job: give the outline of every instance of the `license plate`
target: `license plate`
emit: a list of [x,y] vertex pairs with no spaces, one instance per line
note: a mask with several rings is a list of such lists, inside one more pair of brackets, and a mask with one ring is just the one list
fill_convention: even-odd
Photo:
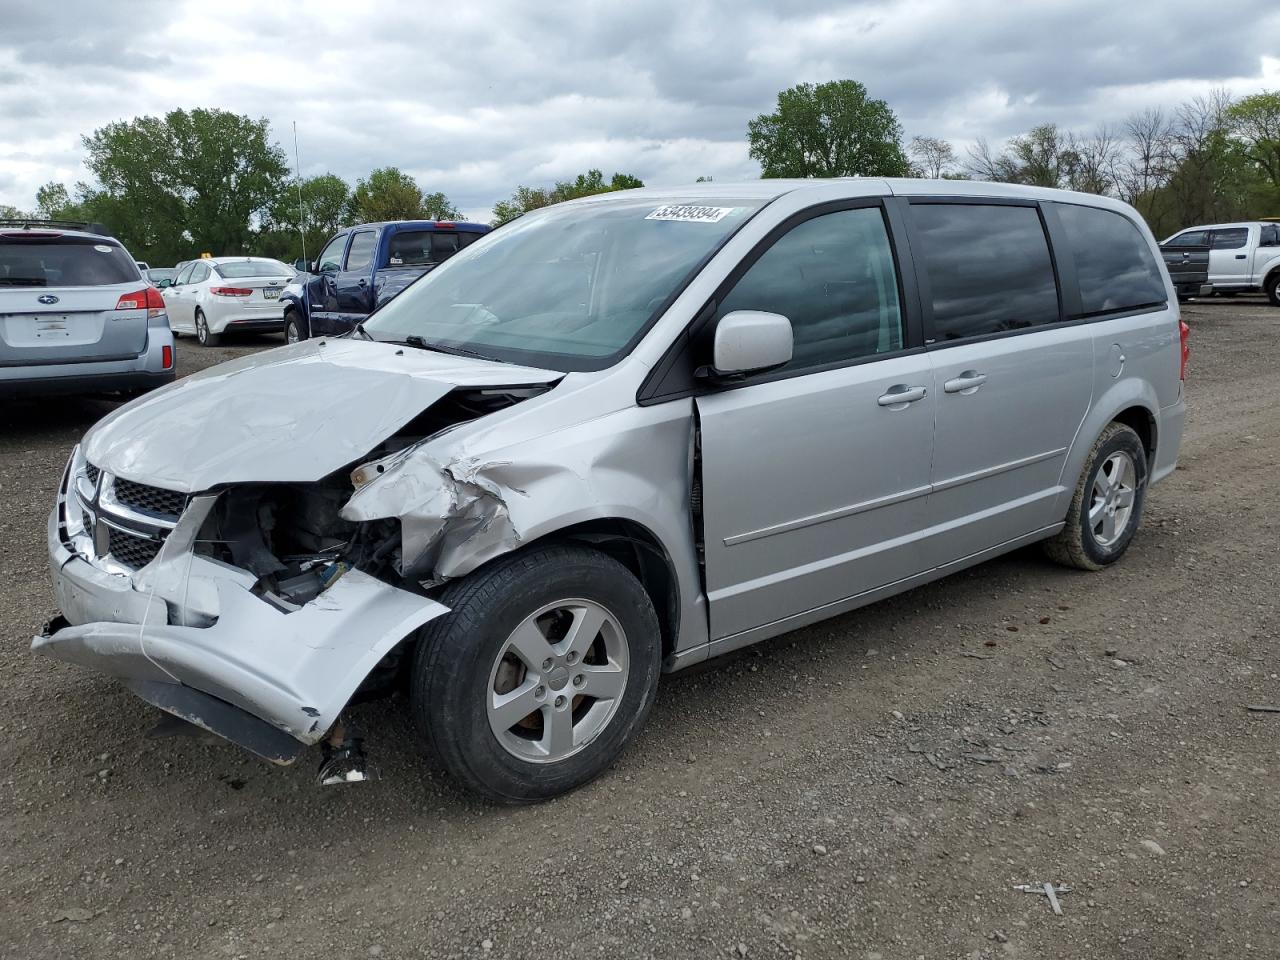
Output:
[[264,299],[269,300],[278,300],[282,290],[282,288],[276,287],[263,287],[262,291]]

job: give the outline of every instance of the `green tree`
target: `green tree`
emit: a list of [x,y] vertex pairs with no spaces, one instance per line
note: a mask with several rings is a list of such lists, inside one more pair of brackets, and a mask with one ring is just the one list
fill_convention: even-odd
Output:
[[1240,99],[1225,110],[1225,118],[1235,136],[1243,145],[1247,157],[1263,172],[1271,184],[1272,202],[1280,202],[1280,91],[1265,91]]
[[352,200],[353,219],[363,222],[374,222],[395,220],[418,219],[423,217],[423,192],[414,179],[397,168],[390,166],[373,170],[366,179],[358,181]]
[[352,192],[346,181],[332,172],[303,179],[300,188],[296,180],[284,186],[271,205],[264,219],[257,247],[260,253],[292,261],[302,256],[304,248],[309,257],[318,254],[321,245],[339,229],[350,221]]
[[761,164],[763,177],[907,176],[911,167],[901,145],[902,129],[893,112],[883,100],[870,98],[864,85],[851,79],[817,84],[804,83],[778,93],[776,113],[760,115],[748,123],[749,155]]
[[174,110],[162,117],[142,117],[108,124],[82,140],[88,153],[86,163],[99,184],[77,199],[113,230],[138,258],[160,263],[173,262],[201,251],[225,254],[247,252],[255,240],[252,224],[278,196],[288,169],[281,149],[269,141],[269,125],[265,119],[256,120],[222,110],[197,108],[190,111]]
[[422,212],[425,217],[436,220],[462,220],[462,213],[447,197],[443,192],[434,192],[423,196],[422,205]]
[[0,220],[20,220],[30,218],[28,214],[16,207],[6,204],[0,204]]
[[55,181],[51,181],[38,188],[36,195],[36,214],[43,219],[75,219],[76,207],[67,188],[64,184]]
[[609,181],[605,181],[601,170],[594,168],[570,181],[559,181],[549,188],[518,186],[510,199],[497,202],[494,206],[493,226],[499,226],[529,211],[580,197],[643,187],[643,181],[633,175],[615,172]]

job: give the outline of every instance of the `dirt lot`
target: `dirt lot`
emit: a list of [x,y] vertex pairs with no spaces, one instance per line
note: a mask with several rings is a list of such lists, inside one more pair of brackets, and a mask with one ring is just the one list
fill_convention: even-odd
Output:
[[[654,957],[1049,958],[1280,957],[1280,714],[1247,714],[1244,704],[1280,704],[1280,579],[1274,559],[1280,527],[1280,311],[1243,298],[1192,306],[1191,416],[1179,471],[1150,495],[1144,529],[1123,564],[1102,574],[1068,573],[1028,550],[888,602],[778,639],[693,674],[665,678],[649,729],[612,773],[572,796],[533,809],[494,809],[468,798],[419,760],[412,732],[397,702],[360,710],[383,781],[321,791],[312,785],[316,758],[279,770],[229,747],[189,738],[149,739],[156,714],[108,680],[29,654],[29,638],[52,611],[43,526],[68,449],[109,404],[73,401],[6,404],[0,429],[0,529],[9,548],[0,557],[0,957]],[[184,340],[178,350],[183,372],[272,343],[270,339],[209,351]],[[1071,885],[1056,918],[1044,897],[1013,891],[1012,884],[1048,881]]]

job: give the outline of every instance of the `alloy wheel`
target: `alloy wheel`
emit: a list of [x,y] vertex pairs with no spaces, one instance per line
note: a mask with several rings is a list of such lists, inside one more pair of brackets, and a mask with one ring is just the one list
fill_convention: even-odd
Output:
[[1094,479],[1088,516],[1088,523],[1098,545],[1107,548],[1115,544],[1125,533],[1134,509],[1136,490],[1136,468],[1132,458],[1127,452],[1119,451],[1111,455],[1103,462]]
[[486,694],[486,710],[493,734],[508,753],[527,762],[548,763],[563,760],[581,751],[606,728],[616,713],[627,686],[629,663],[627,640],[619,620],[605,607],[591,600],[567,599],[545,605],[524,619],[504,642],[492,668]]

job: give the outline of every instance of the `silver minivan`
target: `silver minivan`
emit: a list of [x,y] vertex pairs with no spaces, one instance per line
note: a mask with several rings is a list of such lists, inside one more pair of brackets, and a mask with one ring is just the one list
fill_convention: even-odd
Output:
[[281,764],[311,743],[328,746],[327,780],[358,779],[358,740],[344,711],[356,699],[405,689],[429,753],[466,786],[505,803],[550,798],[605,771],[646,720],[661,675],[923,584],[1037,540],[1066,565],[1096,571],[1119,559],[1138,531],[1147,486],[1174,471],[1183,427],[1186,332],[1154,238],[1131,207],[1103,197],[987,183],[854,179],[711,184],[613,193],[536,211],[484,237],[378,310],[348,337],[308,340],[210,368],[120,409],[94,427],[72,453],[47,530],[60,613],[33,648],[116,676],[144,699]]
[[47,220],[0,221],[0,394],[104,393],[134,395],[174,381],[174,345],[163,300],[122,245],[99,225]]

